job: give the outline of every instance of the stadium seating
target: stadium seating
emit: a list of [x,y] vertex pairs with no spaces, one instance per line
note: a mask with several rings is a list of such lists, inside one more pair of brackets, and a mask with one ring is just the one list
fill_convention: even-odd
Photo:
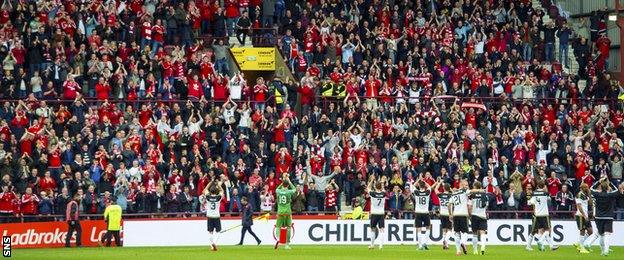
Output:
[[[369,178],[383,180],[388,196],[387,208],[394,218],[412,218],[411,186],[420,179],[431,184],[439,178],[456,188],[461,178],[481,182],[494,196],[489,210],[501,218],[523,217],[513,212],[528,210],[527,198],[538,180],[547,182],[553,200],[552,207],[560,217],[572,217],[573,199],[580,183],[591,184],[605,174],[616,184],[622,181],[623,113],[619,97],[624,90],[606,71],[611,41],[604,34],[606,14],[598,12],[591,19],[591,35],[585,35],[549,1],[362,1],[208,0],[180,1],[132,0],[120,1],[4,1],[0,15],[0,56],[4,72],[0,79],[0,173],[3,189],[0,198],[1,221],[32,220],[62,214],[70,196],[82,194],[81,210],[86,214],[100,214],[110,200],[116,200],[128,214],[189,214],[202,212],[198,197],[211,180],[217,180],[227,192],[220,211],[237,213],[242,195],[248,197],[256,212],[274,209],[274,193],[284,173],[299,187],[292,206],[295,213],[349,211],[356,202],[366,211],[369,207],[364,189]],[[295,79],[279,77],[261,78],[258,73],[232,69],[231,46],[275,46]]]

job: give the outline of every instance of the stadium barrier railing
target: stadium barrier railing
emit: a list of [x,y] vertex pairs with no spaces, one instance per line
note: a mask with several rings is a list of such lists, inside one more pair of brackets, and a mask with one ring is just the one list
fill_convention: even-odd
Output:
[[[123,219],[144,219],[163,218],[190,219],[200,217],[205,217],[205,213],[201,212],[162,212],[158,213],[123,213]],[[19,223],[34,222],[57,221],[64,221],[65,215],[22,215],[18,216],[0,216],[0,223]],[[527,219],[531,217],[532,210],[491,210],[487,212],[490,219]],[[339,219],[341,216],[339,212],[331,211],[303,211],[301,212],[293,212],[293,215],[315,216],[334,216]],[[567,220],[574,219],[575,211],[567,211],[551,210],[550,212],[552,219],[560,219]],[[388,218],[401,219],[413,219],[413,211],[387,211]],[[102,214],[80,214],[81,219],[90,220],[99,220],[103,219]],[[238,218],[241,216],[240,212],[222,212],[222,216],[228,218]],[[624,209],[615,212],[616,216],[616,220],[624,220]],[[272,216],[276,214],[275,212],[255,212],[255,215],[261,215],[268,214]],[[437,214],[432,214],[433,218],[437,218]],[[400,217],[394,217],[398,213]]]

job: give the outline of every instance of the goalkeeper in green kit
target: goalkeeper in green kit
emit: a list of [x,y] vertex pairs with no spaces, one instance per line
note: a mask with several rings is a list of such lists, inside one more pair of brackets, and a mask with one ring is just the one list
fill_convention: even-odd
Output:
[[283,182],[276,188],[277,206],[277,212],[276,229],[275,229],[277,241],[275,245],[276,250],[281,240],[280,237],[280,232],[282,228],[286,228],[287,232],[285,241],[286,241],[285,249],[290,249],[290,238],[291,234],[292,214],[291,205],[292,197],[296,191],[295,187],[290,181],[287,173],[285,173],[283,178]]

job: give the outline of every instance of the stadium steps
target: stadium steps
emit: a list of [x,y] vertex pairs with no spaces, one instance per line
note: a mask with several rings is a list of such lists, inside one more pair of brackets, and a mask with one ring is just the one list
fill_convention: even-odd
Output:
[[[577,75],[579,66],[574,55],[572,44],[569,44],[568,49],[568,68],[564,67],[562,61],[558,61],[562,64],[563,72],[568,74]],[[542,18],[543,23],[545,24],[549,23],[552,19],[549,14],[548,10],[542,6],[541,0],[532,0],[532,5],[535,10],[540,9],[544,10],[545,14]],[[560,47],[558,36],[555,42],[554,50],[555,60],[558,60],[559,56],[559,45]],[[570,21],[567,22],[570,24]]]

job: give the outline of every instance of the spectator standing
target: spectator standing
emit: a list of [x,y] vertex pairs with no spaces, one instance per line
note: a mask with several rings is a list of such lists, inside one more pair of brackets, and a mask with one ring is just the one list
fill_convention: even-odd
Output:
[[567,69],[569,66],[569,61],[568,57],[569,43],[570,39],[572,36],[572,31],[566,21],[563,25],[557,32],[557,37],[559,37],[559,55],[558,59]]

